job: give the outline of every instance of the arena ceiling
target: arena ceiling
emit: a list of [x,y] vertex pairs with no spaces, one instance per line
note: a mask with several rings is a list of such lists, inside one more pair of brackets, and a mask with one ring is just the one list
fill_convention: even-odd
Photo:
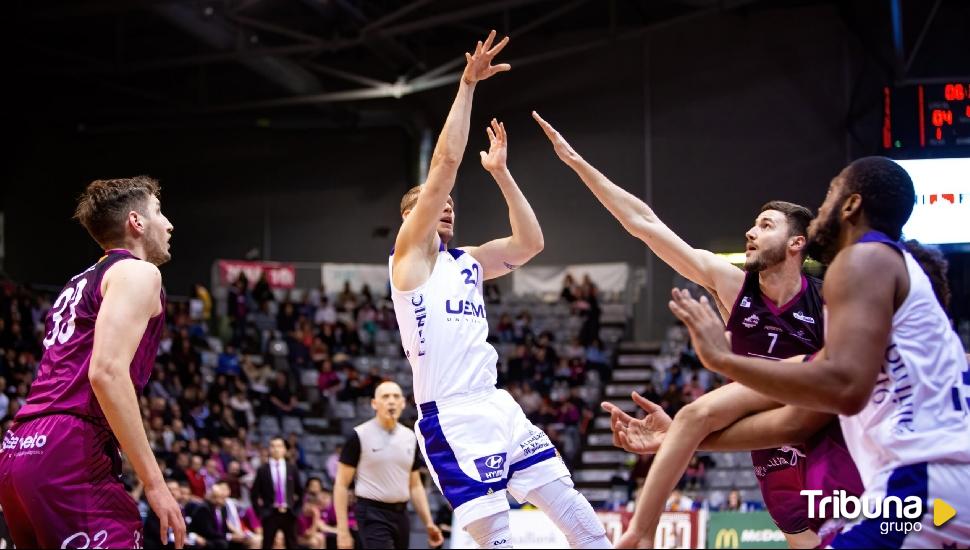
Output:
[[13,38],[15,99],[34,118],[100,121],[114,119],[298,110],[326,117],[356,119],[370,108],[456,82],[463,64],[462,51],[493,28],[512,37],[516,45],[506,58],[518,69],[642,35],[647,30],[712,15],[828,3],[838,6],[844,17],[874,49],[891,51],[889,38],[868,30],[863,20],[875,11],[885,20],[895,4],[905,18],[902,53],[897,52],[897,68],[912,69],[918,51],[932,47],[935,34],[924,30],[955,2],[906,0],[838,2],[739,0],[416,0],[409,2],[390,0],[89,0],[23,1],[6,7],[15,15],[8,35]]

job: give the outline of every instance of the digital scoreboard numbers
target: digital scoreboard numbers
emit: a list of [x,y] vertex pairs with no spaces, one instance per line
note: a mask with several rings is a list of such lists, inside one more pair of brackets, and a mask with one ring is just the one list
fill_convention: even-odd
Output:
[[970,81],[955,82],[936,84],[923,84],[884,89],[883,108],[882,148],[887,156],[906,157],[970,156]]

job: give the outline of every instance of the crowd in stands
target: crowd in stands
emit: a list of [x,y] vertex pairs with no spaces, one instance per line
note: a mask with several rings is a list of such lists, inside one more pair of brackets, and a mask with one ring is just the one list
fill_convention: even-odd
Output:
[[[331,418],[339,406],[370,399],[377,385],[390,375],[410,388],[410,372],[388,372],[374,365],[362,370],[360,359],[380,354],[382,332],[396,335],[390,343],[402,365],[404,360],[396,334],[396,320],[390,299],[365,287],[354,293],[349,284],[332,295],[322,288],[294,295],[272,289],[264,278],[252,284],[242,276],[228,289],[225,315],[216,314],[218,308],[204,285],[194,285],[187,300],[168,300],[166,325],[152,377],[139,399],[147,437],[173,494],[189,519],[189,547],[260,547],[260,516],[252,508],[250,492],[257,468],[267,461],[267,438],[277,434],[287,439],[289,463],[300,469],[306,485],[300,525],[300,543],[315,549],[332,545],[335,521],[330,491],[340,449],[335,449],[320,469],[307,464],[299,429],[289,430],[303,418]],[[596,286],[587,278],[579,286],[568,280],[561,301],[578,328],[568,341],[558,341],[553,331],[534,329],[529,308],[491,316],[491,341],[502,351],[499,367],[499,385],[508,388],[533,422],[545,429],[568,462],[575,458],[592,417],[596,396],[584,391],[590,376],[606,381],[612,355],[598,339],[600,315]],[[41,355],[44,324],[51,296],[5,281],[0,288],[0,406],[5,430],[25,400]],[[125,462],[123,479],[146,517],[146,547],[156,546],[158,527],[131,467]],[[502,304],[500,288],[488,284],[485,293],[490,307]],[[259,421],[266,416],[277,418],[278,433],[268,433]],[[314,388],[303,383],[311,371],[317,382]],[[412,405],[409,420],[416,418]]]

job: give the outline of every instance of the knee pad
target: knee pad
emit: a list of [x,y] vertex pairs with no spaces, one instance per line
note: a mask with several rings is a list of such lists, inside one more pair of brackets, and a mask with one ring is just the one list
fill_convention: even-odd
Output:
[[605,529],[589,503],[574,487],[571,477],[562,477],[532,491],[527,496],[527,500],[544,512],[566,536],[571,548],[613,548],[606,536]]
[[471,522],[464,528],[472,537],[481,548],[487,548],[502,549],[513,548],[511,538],[511,533],[509,525],[509,516],[507,511],[495,514]]

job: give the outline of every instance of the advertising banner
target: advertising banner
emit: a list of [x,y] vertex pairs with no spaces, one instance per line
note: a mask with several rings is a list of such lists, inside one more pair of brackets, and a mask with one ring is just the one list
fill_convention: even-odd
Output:
[[296,278],[294,265],[287,263],[229,260],[217,260],[220,285],[228,286],[235,282],[241,273],[245,275],[249,283],[251,289],[264,273],[271,288],[278,289],[290,289],[295,286]]
[[765,548],[788,548],[783,534],[776,526],[767,512],[759,511],[749,513],[727,512],[713,512],[708,515],[707,547],[712,549]]

